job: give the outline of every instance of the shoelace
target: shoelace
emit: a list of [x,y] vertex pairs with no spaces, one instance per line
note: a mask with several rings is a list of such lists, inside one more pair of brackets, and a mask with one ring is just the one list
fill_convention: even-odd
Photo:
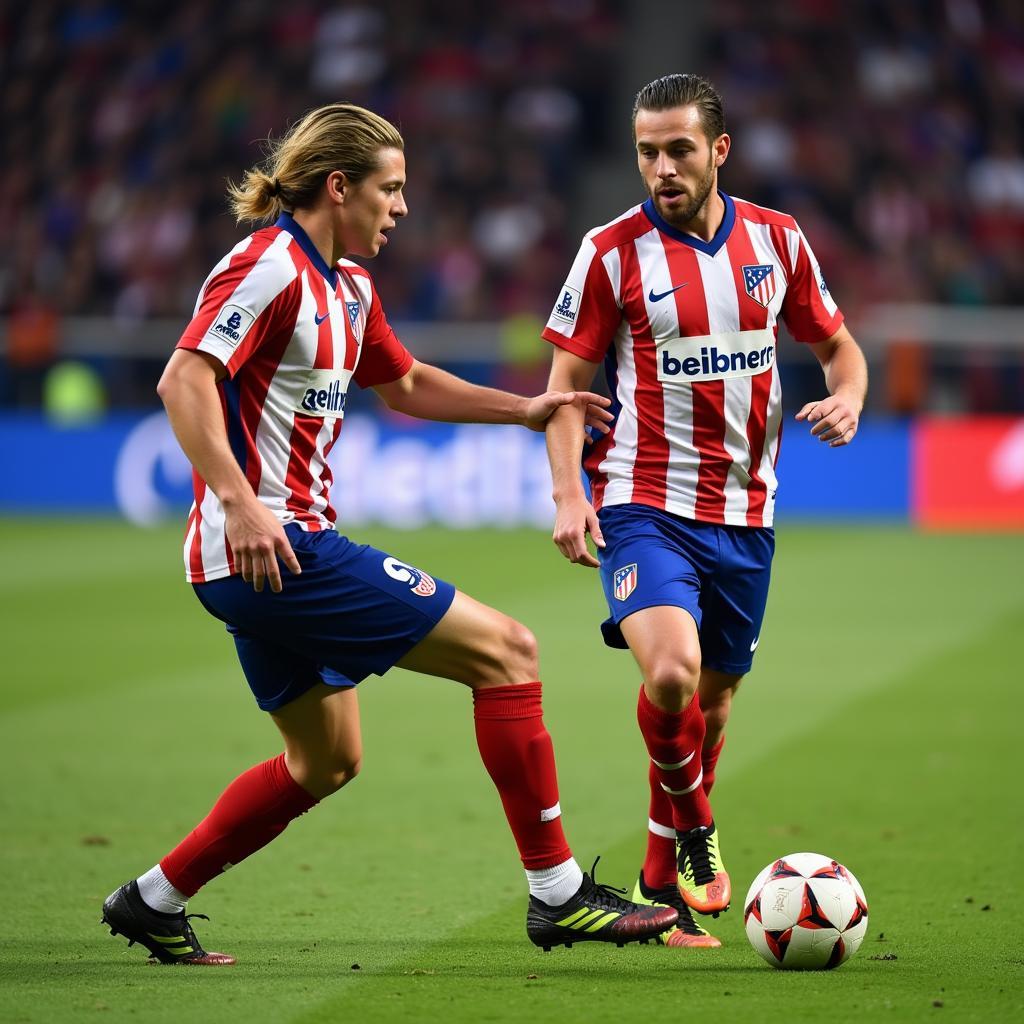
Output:
[[196,918],[208,921],[210,920],[206,914],[192,913],[184,916],[183,925],[183,933],[188,943],[194,947],[195,953],[200,953],[204,952],[194,933],[192,926],[188,923],[192,918]]
[[634,905],[622,897],[626,895],[628,889],[615,887],[609,885],[596,882],[596,868],[601,856],[597,856],[589,874],[594,887],[594,892],[589,895],[589,900],[598,906],[622,913],[628,913],[633,910]]
[[711,865],[707,839],[708,833],[705,829],[687,837],[684,847],[689,863],[690,872],[696,884],[701,885],[708,884],[714,881],[715,873]]

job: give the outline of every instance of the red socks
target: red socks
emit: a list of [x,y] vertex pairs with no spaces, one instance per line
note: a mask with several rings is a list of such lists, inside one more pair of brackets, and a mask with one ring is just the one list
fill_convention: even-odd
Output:
[[703,775],[703,788],[705,795],[709,796],[714,783],[716,766],[724,744],[724,734],[717,744],[710,748],[703,748],[701,756]]
[[[650,798],[646,856],[642,867],[646,884],[658,888],[674,886],[676,879],[676,854],[674,829],[670,824],[674,819],[671,799],[660,786],[660,773],[652,761],[649,766]],[[724,736],[713,748],[702,748],[701,758],[703,771],[702,786],[705,796],[709,795],[715,779],[715,768],[724,744]]]
[[659,771],[651,761],[649,767],[650,799],[646,854],[643,866],[643,873],[646,885],[657,888],[674,887],[676,883],[677,869],[675,835],[671,800],[661,787]]
[[543,723],[540,681],[526,684],[475,689],[473,693],[476,738],[482,760],[498,791],[525,869],[538,870],[556,866],[571,858],[572,854],[563,833],[552,741]]
[[252,767],[233,781],[222,794],[209,813],[181,843],[161,860],[160,866],[168,880],[186,896],[191,896],[209,880],[257,851],[279,835],[290,821],[315,805],[318,801],[295,782],[288,770],[283,754]]
[[673,713],[661,710],[650,701],[641,686],[637,712],[638,722],[654,768],[658,784],[668,797],[672,806],[673,826],[678,832],[712,824],[710,804],[702,787],[701,749],[705,730],[705,725],[696,693],[682,712]]

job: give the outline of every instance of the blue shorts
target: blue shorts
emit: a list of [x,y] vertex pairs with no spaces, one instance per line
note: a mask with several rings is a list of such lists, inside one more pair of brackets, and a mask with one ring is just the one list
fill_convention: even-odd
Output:
[[702,665],[725,673],[742,674],[749,671],[758,642],[767,599],[774,546],[774,530],[770,528],[717,525],[683,518],[648,506],[632,504],[605,507],[598,514],[606,546],[600,553],[602,583],[612,616],[601,625],[605,643],[610,647],[627,648],[618,623],[632,613],[653,606],[675,606],[685,609],[694,617],[700,636]]
[[275,595],[267,585],[259,594],[239,574],[193,586],[200,601],[211,614],[225,622],[234,640],[242,668],[259,707],[271,712],[296,699],[319,682],[338,687],[354,686],[371,674],[383,674],[420,642],[445,615],[454,598],[456,588],[372,547],[356,544],[332,530],[309,532],[290,524],[285,530],[303,572],[295,577],[281,564],[283,590]]

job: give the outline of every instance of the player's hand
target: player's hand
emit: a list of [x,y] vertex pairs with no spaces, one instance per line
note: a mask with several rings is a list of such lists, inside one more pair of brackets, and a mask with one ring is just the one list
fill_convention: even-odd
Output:
[[[577,391],[569,392],[549,391],[527,401],[523,420],[525,426],[534,431],[543,432],[548,420],[555,411],[563,406],[573,404],[582,409],[584,413],[584,426],[593,428],[601,434],[608,434],[613,416],[608,410],[610,399],[592,392]],[[586,434],[586,443],[592,443],[592,438]]]
[[252,583],[255,592],[262,592],[265,581],[269,581],[270,589],[275,593],[281,592],[283,586],[278,561],[278,557],[295,576],[301,573],[301,567],[288,540],[282,525],[269,509],[253,497],[242,505],[226,508],[226,535],[237,566],[244,580]]
[[590,502],[582,495],[557,502],[555,523],[552,539],[561,552],[570,562],[588,567],[597,568],[600,564],[588,548],[586,536],[589,533],[598,548],[603,549],[605,544],[596,512]]
[[807,403],[796,415],[796,420],[813,424],[811,434],[832,447],[847,445],[853,440],[859,426],[860,404],[845,397],[841,392],[837,393],[824,400]]

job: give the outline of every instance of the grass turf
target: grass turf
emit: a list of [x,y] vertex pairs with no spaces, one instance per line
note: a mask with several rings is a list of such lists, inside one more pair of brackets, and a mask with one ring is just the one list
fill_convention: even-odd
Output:
[[[157,968],[99,927],[99,902],[114,886],[151,865],[203,814],[231,776],[279,750],[272,725],[252,707],[229,640],[180,583],[176,529],[147,533],[110,523],[0,523],[0,601],[5,641],[0,733],[7,781],[0,794],[0,871],[5,919],[0,936],[0,1017],[3,1021],[236,1019],[290,1021],[620,1021],[661,1013],[737,1021],[1004,1020],[1024,1014],[1020,868],[1024,836],[1014,787],[1020,776],[1018,643],[1024,626],[1024,537],[921,535],[897,528],[781,529],[771,601],[756,665],[738,700],[713,800],[736,893],[734,910],[710,926],[726,945],[714,952],[584,945],[543,955],[524,940],[524,885],[500,806],[475,753],[468,696],[453,684],[395,673],[361,687],[366,753],[364,773],[351,787],[291,826],[285,836],[201,893],[191,908],[212,916],[197,929],[206,946],[240,956],[232,970]],[[566,828],[584,868],[600,852],[599,879],[631,885],[642,854],[646,810],[644,753],[633,719],[637,674],[628,655],[602,648],[595,628],[603,608],[594,574],[566,565],[540,533],[366,532],[363,536],[527,622],[540,638],[547,721],[556,741]],[[869,935],[857,956],[836,973],[788,974],[768,969],[745,942],[739,905],[749,880],[769,859],[801,849],[825,852],[847,863],[865,885],[870,907]]]

